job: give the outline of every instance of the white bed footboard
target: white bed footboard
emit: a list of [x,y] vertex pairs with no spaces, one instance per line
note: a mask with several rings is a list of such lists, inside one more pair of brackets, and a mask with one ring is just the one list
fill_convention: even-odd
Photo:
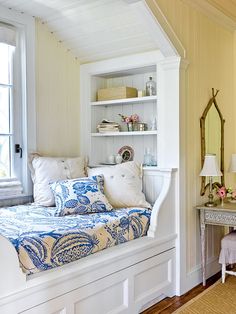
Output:
[[144,169],[143,182],[143,189],[149,202],[154,203],[151,219],[151,223],[147,236],[99,252],[77,261],[52,270],[42,272],[36,275],[26,276],[21,272],[16,251],[8,240],[0,235],[0,279],[0,314],[15,314],[19,313],[32,314],[87,314],[91,313],[102,314],[136,314],[153,303],[167,296],[173,296],[175,292],[175,242],[176,234],[175,230],[176,192],[175,180],[176,172],[172,169],[159,169],[155,167]]

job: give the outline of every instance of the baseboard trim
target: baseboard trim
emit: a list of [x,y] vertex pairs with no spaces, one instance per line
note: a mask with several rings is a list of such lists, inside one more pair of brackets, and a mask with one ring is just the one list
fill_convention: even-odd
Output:
[[[186,277],[182,285],[181,286],[181,295],[187,292],[199,284],[202,283],[202,268],[200,264],[194,268],[194,269],[187,273]],[[221,269],[221,267],[219,263],[218,262],[218,256],[211,259],[207,262],[206,271],[206,278],[208,278],[214,275],[220,271]]]

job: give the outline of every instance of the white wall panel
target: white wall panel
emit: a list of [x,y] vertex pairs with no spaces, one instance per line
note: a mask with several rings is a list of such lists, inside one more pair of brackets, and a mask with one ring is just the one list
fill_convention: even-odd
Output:
[[46,25],[43,25],[40,21],[36,21],[36,95],[37,117],[37,150],[41,153],[58,156],[75,156],[79,154],[79,73],[80,67],[79,62],[58,40],[48,29]]

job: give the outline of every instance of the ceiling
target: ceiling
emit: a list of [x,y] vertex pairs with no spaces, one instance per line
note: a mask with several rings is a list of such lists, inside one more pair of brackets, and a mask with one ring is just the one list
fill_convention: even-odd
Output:
[[132,4],[127,3],[134,1],[128,0],[32,0],[0,0],[0,5],[37,17],[47,24],[49,28],[59,40],[63,41],[65,46],[69,48],[76,57],[83,63],[125,55],[157,49],[157,44],[152,39],[150,35],[150,30],[146,24],[142,22]]
[[[138,14],[133,5],[128,3],[137,2],[134,0],[0,0],[0,4],[10,9],[29,14],[40,19],[44,24],[45,22],[50,30],[69,50],[83,63],[142,52],[158,49],[158,42],[153,39],[152,29]],[[231,23],[236,30],[236,0],[186,0],[192,4],[199,4],[203,11],[215,16],[218,21],[225,18]]]

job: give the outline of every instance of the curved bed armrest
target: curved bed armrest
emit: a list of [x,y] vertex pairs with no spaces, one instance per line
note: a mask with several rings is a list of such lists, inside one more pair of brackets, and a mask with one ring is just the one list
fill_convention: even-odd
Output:
[[0,289],[0,297],[7,295],[15,291],[19,291],[19,289],[25,285],[26,281],[26,275],[24,274],[19,266],[19,262],[17,253],[14,247],[9,240],[4,237],[0,235],[0,276],[1,280]]
[[[148,237],[156,237],[161,238],[170,236],[175,235],[176,231],[175,225],[176,209],[176,197],[177,197],[175,180],[176,182],[176,169],[158,169],[152,173],[153,178],[152,189],[154,189],[157,196],[153,206],[150,222],[150,226],[148,232]],[[151,169],[148,175],[151,176]]]

